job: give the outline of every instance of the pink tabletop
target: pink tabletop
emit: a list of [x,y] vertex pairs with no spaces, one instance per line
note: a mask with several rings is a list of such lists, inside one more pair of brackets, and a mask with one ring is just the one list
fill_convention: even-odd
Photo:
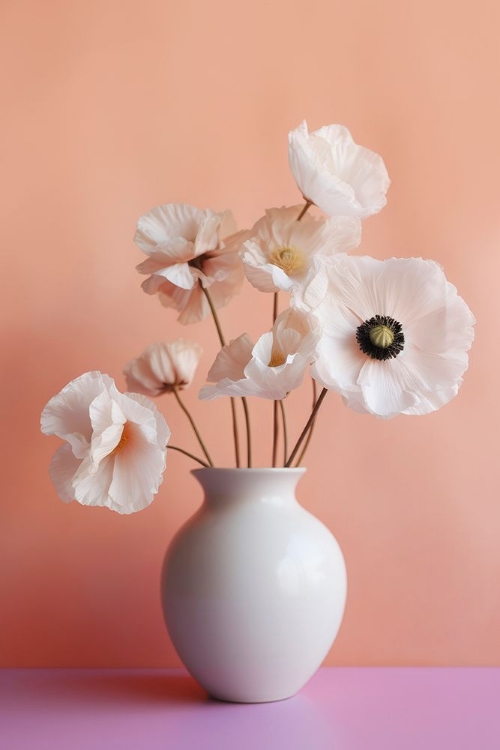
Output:
[[191,750],[373,750],[500,750],[500,669],[486,668],[327,668],[319,671],[300,694],[289,700],[274,704],[244,705],[229,704],[211,700],[186,673],[176,670],[0,670],[0,749],[5,750],[114,750]]

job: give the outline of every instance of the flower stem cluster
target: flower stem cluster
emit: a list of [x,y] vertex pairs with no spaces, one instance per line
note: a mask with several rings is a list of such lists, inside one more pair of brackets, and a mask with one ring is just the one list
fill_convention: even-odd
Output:
[[[423,415],[439,409],[456,395],[468,365],[468,352],[473,340],[474,317],[438,264],[421,258],[391,258],[384,260],[347,254],[361,243],[362,221],[383,209],[390,182],[382,157],[355,142],[346,127],[332,124],[310,133],[305,121],[289,134],[289,164],[304,203],[267,209],[251,229],[238,232],[231,211],[217,212],[184,204],[165,204],[152,209],[138,220],[135,242],[146,257],[136,268],[147,277],[141,286],[147,294],[158,295],[161,304],[177,311],[179,324],[188,325],[212,317],[220,347],[198,397],[205,401],[229,396],[236,467],[253,465],[249,397],[272,400],[272,467],[277,466],[281,435],[283,467],[299,466],[309,445],[320,408],[330,390],[341,395],[345,404],[356,412],[388,419],[398,415]],[[51,463],[51,478],[62,500],[104,506],[125,514],[148,506],[162,481],[170,429],[150,399],[171,394],[190,424],[201,456],[176,445],[169,447],[205,467],[214,467],[216,457],[180,393],[192,384],[203,353],[199,344],[179,339],[151,345],[123,370],[131,393],[120,394],[110,377],[94,371],[75,379],[46,405],[42,415],[42,430],[66,441]],[[218,311],[238,292],[245,278],[261,293],[272,293],[272,327],[253,340],[246,332],[227,343]],[[310,416],[290,451],[285,401],[302,383],[307,372],[312,377],[313,397]],[[241,405],[245,426],[246,458],[243,462],[238,409]]]

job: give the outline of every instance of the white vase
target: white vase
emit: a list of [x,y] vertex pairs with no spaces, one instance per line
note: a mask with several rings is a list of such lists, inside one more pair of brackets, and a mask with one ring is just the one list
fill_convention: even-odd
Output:
[[295,486],[306,469],[223,469],[209,468],[192,471],[206,492],[203,504],[174,537],[165,558],[161,585],[164,616],[174,646],[189,672],[212,697],[228,701],[250,703],[282,700],[295,694],[321,665],[337,634],[344,611],[346,596],[346,575],[344,559],[338,543],[328,529],[296,501]]

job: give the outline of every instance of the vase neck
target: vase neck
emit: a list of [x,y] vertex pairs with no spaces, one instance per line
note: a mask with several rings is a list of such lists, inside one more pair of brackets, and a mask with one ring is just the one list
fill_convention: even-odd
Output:
[[300,478],[305,472],[305,468],[289,469],[282,468],[228,469],[208,468],[193,470],[193,474],[203,487],[205,494],[205,503],[211,506],[220,506],[237,502],[261,502],[278,505],[296,502],[295,489]]

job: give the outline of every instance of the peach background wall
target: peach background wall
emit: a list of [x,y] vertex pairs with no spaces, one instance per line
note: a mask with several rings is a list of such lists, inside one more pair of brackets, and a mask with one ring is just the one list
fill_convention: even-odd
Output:
[[[439,260],[479,318],[470,369],[459,397],[438,414],[383,422],[349,412],[333,394],[327,399],[300,492],[301,501],[331,527],[345,551],[351,585],[345,621],[328,664],[500,664],[500,508],[498,488],[500,265],[500,160],[499,49],[500,7],[496,1],[310,0],[302,5],[288,0],[181,0],[43,0],[3,0],[0,4],[1,137],[2,351],[2,494],[0,502],[0,665],[169,666],[178,664],[162,623],[158,597],[158,570],[169,538],[202,500],[184,457],[171,453],[162,491],[151,507],[132,518],[59,502],[49,481],[46,467],[59,442],[39,435],[38,416],[47,399],[78,374],[95,367],[114,376],[123,388],[122,365],[152,341],[182,336],[202,338],[206,350],[196,385],[185,397],[204,424],[207,440],[216,444],[220,419],[229,427],[227,404],[197,404],[196,392],[216,352],[216,336],[209,321],[189,330],[176,325],[174,313],[143,293],[134,266],[143,258],[132,241],[137,216],[161,202],[185,201],[219,210],[232,207],[242,227],[251,224],[266,207],[300,200],[287,166],[287,132],[305,117],[313,128],[332,122],[346,123],[357,140],[384,155],[392,180],[387,209],[365,223],[362,251],[380,257],[421,255]],[[269,299],[249,289],[221,316],[229,338],[248,330],[256,336],[269,326]],[[183,417],[168,398],[161,404],[179,445],[196,447]],[[295,400],[289,409],[297,432],[307,410]],[[270,424],[270,404],[258,404],[255,423]],[[260,461],[267,464],[270,446],[261,447]],[[231,454],[217,449],[221,462]]]

